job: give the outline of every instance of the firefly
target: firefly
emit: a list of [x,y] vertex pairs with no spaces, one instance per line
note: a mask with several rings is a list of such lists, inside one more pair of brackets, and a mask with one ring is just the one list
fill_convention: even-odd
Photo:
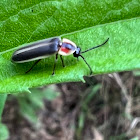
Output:
[[26,70],[26,73],[30,72],[36,64],[42,60],[43,59],[49,57],[53,55],[55,55],[55,59],[53,69],[52,75],[54,75],[56,66],[57,59],[59,54],[61,59],[62,65],[64,67],[65,67],[64,62],[62,56],[67,56],[73,54],[73,56],[77,58],[78,60],[78,57],[81,57],[84,61],[88,67],[90,71],[90,75],[92,74],[92,70],[90,66],[86,60],[83,56],[82,54],[97,48],[102,46],[108,42],[109,38],[107,38],[107,40],[101,44],[94,47],[88,49],[84,51],[81,51],[81,48],[76,45],[75,43],[68,39],[64,38],[63,37],[62,41],[60,37],[53,37],[55,38],[46,39],[39,41],[28,44],[25,46],[17,50],[13,53],[12,58],[11,57],[12,62],[17,63],[22,63],[37,60],[27,72]]

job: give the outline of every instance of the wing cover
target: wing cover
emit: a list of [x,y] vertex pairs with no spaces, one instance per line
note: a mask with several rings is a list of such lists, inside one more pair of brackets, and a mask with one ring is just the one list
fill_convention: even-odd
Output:
[[60,38],[50,38],[52,39],[47,39],[37,42],[35,42],[24,47],[19,49],[16,51],[14,53],[12,57],[12,61],[19,63],[31,61],[40,59],[45,58],[58,52],[59,47],[58,47],[60,42]]

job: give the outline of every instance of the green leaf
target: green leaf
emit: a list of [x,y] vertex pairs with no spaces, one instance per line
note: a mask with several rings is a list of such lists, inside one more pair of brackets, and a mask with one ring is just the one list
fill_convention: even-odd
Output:
[[54,85],[49,85],[51,86],[47,86],[47,88],[42,90],[36,89],[31,89],[31,93],[33,94],[28,93],[30,94],[23,94],[17,95],[17,99],[20,106],[20,113],[27,119],[37,127],[39,126],[40,122],[38,119],[37,114],[36,114],[38,110],[44,107],[43,99],[44,101],[44,99],[51,100],[55,99],[56,97],[60,95],[60,93],[58,92],[56,92],[56,86]]
[[134,72],[133,70],[133,75],[136,76],[140,76],[140,70],[135,70]]
[[73,41],[84,50],[102,43],[109,37],[110,38],[109,42],[99,49],[93,50],[84,54],[83,55],[95,74],[101,74],[114,72],[131,70],[140,68],[140,38],[139,40],[140,32],[140,19],[139,0],[132,1],[128,0],[121,1],[115,0],[116,1],[87,0],[86,2],[82,0],[60,0],[50,1],[44,0],[40,1],[36,0],[32,3],[28,0],[21,2],[17,0],[6,1],[1,0],[0,5],[1,8],[0,13],[0,59],[0,93],[29,92],[29,88],[48,84],[75,81],[83,81],[83,75],[89,75],[89,70],[87,66],[81,58],[77,61],[73,56],[68,56],[64,58],[65,66],[67,67],[63,68],[59,59],[56,68],[56,74],[53,76],[51,75],[55,56],[42,60],[30,73],[26,74],[25,73],[31,66],[35,62],[31,62],[22,64],[14,64],[10,61],[12,53],[23,44],[34,41],[55,36],[59,36],[67,38]]
[[7,94],[0,94],[0,121],[1,123],[1,118],[4,107],[7,96]]
[[139,140],[139,138],[137,137],[135,137],[131,139],[129,140]]
[[0,140],[7,140],[9,136],[9,132],[6,126],[6,125],[0,123]]

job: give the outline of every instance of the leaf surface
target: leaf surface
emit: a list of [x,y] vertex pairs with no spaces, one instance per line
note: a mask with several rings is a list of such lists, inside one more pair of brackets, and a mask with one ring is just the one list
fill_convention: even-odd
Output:
[[11,0],[7,1],[1,0],[0,5],[0,55],[0,93],[6,93],[29,92],[29,88],[49,84],[76,81],[83,81],[83,75],[89,75],[90,72],[87,66],[80,57],[78,61],[72,56],[63,57],[66,67],[63,69],[60,60],[58,60],[55,75],[51,76],[52,72],[55,56],[42,60],[30,73],[26,74],[25,73],[31,66],[34,62],[19,64],[15,64],[10,61],[13,52],[23,44],[51,37],[58,36],[69,39],[76,43],[83,51],[94,46],[101,44],[109,37],[109,42],[102,47],[83,54],[83,55],[92,68],[94,75],[99,74],[110,73],[120,71],[126,71],[140,68],[140,20],[139,16],[140,14],[139,7],[140,5],[138,0],[132,1],[128,0],[120,1],[103,1],[99,0],[95,1],[91,0],[64,0],[50,1],[44,0],[40,1],[36,0],[32,3],[28,0],[23,1]]

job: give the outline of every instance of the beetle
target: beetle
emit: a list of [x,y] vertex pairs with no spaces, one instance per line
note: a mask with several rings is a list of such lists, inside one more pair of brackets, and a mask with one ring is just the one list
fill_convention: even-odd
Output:
[[49,57],[52,55],[56,55],[54,64],[53,69],[52,75],[54,75],[55,72],[56,62],[58,58],[58,54],[59,54],[61,59],[62,65],[64,67],[65,67],[64,62],[62,56],[67,56],[73,54],[73,56],[77,58],[78,60],[78,57],[81,57],[84,61],[88,67],[90,71],[90,75],[92,74],[92,70],[90,66],[85,59],[81,54],[85,53],[91,50],[102,46],[107,43],[107,42],[109,39],[108,37],[107,40],[101,44],[94,47],[93,47],[81,52],[81,48],[79,47],[73,42],[65,38],[61,39],[60,37],[53,37],[55,38],[46,39],[39,41],[28,44],[26,46],[19,49],[14,52],[11,59],[13,63],[22,63],[37,60],[28,71],[25,72],[27,73],[32,70],[35,65],[42,59]]

